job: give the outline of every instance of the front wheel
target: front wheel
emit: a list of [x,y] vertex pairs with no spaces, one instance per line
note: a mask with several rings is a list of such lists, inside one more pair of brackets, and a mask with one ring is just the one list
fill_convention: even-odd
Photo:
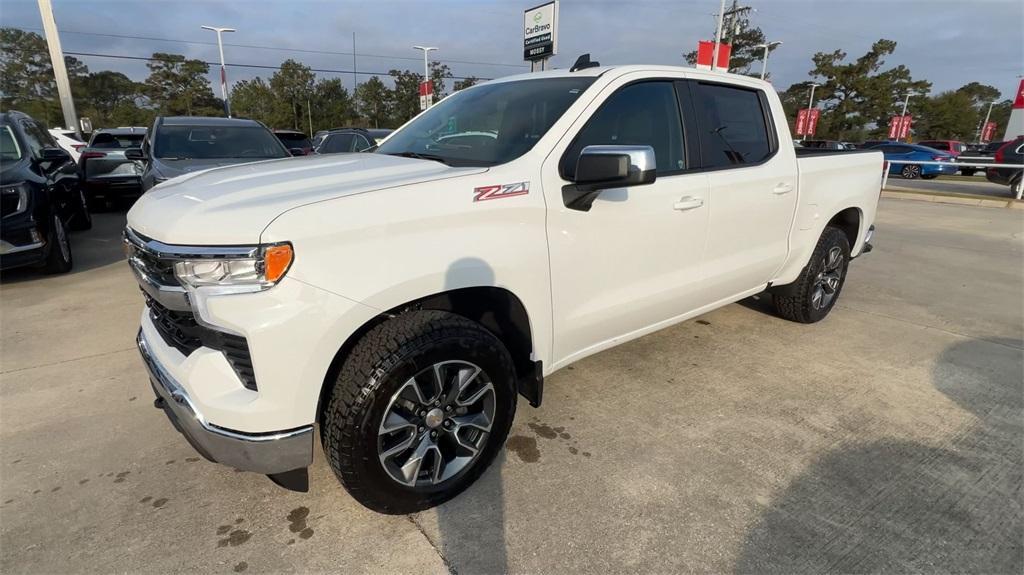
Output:
[[48,238],[47,254],[44,263],[44,270],[48,273],[65,273],[71,270],[73,264],[70,243],[67,230],[64,223],[58,215],[54,214],[52,217],[51,228]]
[[829,226],[823,232],[807,266],[803,270],[795,283],[787,286],[782,286],[773,293],[773,303],[778,314],[783,318],[802,323],[814,323],[827,316],[838,298],[844,284],[850,257],[850,245],[845,233],[840,229]]
[[405,514],[429,508],[451,499],[472,484],[492,462],[505,441],[515,413],[516,403],[514,367],[506,347],[484,327],[460,316],[442,311],[411,311],[372,328],[356,345],[342,365],[321,420],[322,445],[335,475],[354,498],[368,508],[382,513]]
[[921,167],[917,165],[910,165],[905,165],[901,170],[901,176],[906,179],[915,179],[921,176]]

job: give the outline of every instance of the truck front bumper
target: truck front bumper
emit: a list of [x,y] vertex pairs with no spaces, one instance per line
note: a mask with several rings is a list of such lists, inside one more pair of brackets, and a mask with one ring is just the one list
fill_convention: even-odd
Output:
[[209,460],[241,470],[273,475],[306,468],[312,463],[313,451],[313,425],[288,430],[260,433],[244,433],[220,427],[209,423],[195,405],[187,392],[160,363],[151,350],[144,333],[141,329],[137,337],[137,344],[146,367],[156,396],[155,406],[162,408],[175,427],[199,453]]

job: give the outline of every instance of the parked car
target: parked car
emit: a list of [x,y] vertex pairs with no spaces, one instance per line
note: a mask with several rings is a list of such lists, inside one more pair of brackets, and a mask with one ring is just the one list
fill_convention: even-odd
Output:
[[365,131],[379,144],[388,138],[395,131],[390,129],[376,129],[370,128]]
[[[997,142],[990,142],[981,146],[979,150],[962,154],[956,158],[959,163],[968,163],[973,164],[969,167],[960,168],[961,175],[971,176],[978,172],[985,172],[984,164],[994,163],[994,156],[998,150],[1008,143],[1007,141],[999,141]],[[982,167],[977,165],[982,163]]]
[[920,145],[900,143],[885,143],[869,148],[882,151],[886,160],[890,162],[889,169],[889,174],[897,174],[906,179],[933,179],[941,175],[949,175],[957,173],[958,169],[956,166],[942,166],[931,164],[918,164],[909,162],[952,162],[954,159],[950,154]]
[[[995,167],[990,167],[986,169],[986,180],[997,184],[1009,186],[1012,194],[1017,198],[1021,198],[1022,176],[1024,172],[1021,168]],[[994,155],[994,164],[1024,164],[1024,136],[1020,136],[1012,141],[1004,142]]]
[[51,128],[48,131],[60,148],[68,152],[74,162],[78,162],[80,157],[81,149],[88,145],[81,140],[76,132],[72,130],[61,128]]
[[255,120],[217,117],[169,117],[159,116],[154,122],[140,148],[129,150],[126,156],[142,164],[142,188],[144,192],[169,179],[185,174],[212,168],[269,159],[285,158],[291,156],[289,152],[275,135],[263,124]]
[[365,151],[377,145],[376,141],[366,129],[352,128],[346,128],[326,132],[315,149],[316,154],[328,154],[358,152]]
[[274,134],[289,151],[293,155],[308,155],[313,153],[313,145],[309,137],[302,132],[291,130],[273,130]]
[[81,187],[78,169],[68,152],[60,148],[44,126],[24,113],[11,111],[0,114],[0,269],[28,266],[38,266],[51,273],[69,272],[73,264],[69,230],[85,230],[91,228],[92,222],[86,199]]
[[93,206],[137,198],[141,193],[141,164],[126,157],[126,150],[139,147],[146,134],[146,127],[119,127],[119,128],[95,130],[86,148],[82,149],[79,162],[87,196]]
[[[223,168],[181,179],[142,197],[128,214],[126,236],[130,264],[147,296],[137,341],[158,402],[178,428],[205,457],[239,469],[263,473],[294,489],[307,489],[316,423],[329,466],[355,499],[380,513],[408,513],[448,501],[475,481],[499,452],[515,417],[518,391],[533,407],[541,405],[544,377],[587,356],[768,289],[780,316],[806,324],[825,319],[840,295],[851,260],[870,250],[883,167],[882,153],[794,149],[780,99],[768,82],[686,68],[626,66],[555,70],[509,77],[461,90],[420,114],[371,154],[306,158],[299,170],[292,161]],[[492,128],[497,136],[451,145],[442,138]],[[630,428],[629,422],[609,422],[609,431]]]
[[952,156],[954,159],[962,153],[967,150],[967,145],[961,141],[951,140],[928,140],[924,141],[916,142],[916,145],[924,146],[938,150]]

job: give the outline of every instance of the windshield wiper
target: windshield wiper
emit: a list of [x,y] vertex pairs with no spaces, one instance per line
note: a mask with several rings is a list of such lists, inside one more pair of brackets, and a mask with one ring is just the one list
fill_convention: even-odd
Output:
[[407,151],[405,152],[385,153],[384,155],[388,155],[418,159],[437,161],[449,166],[449,159],[444,157],[432,154],[425,154]]

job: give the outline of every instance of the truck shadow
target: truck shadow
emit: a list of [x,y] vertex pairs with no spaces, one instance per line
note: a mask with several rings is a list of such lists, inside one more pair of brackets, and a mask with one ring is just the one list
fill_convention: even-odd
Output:
[[[442,556],[452,572],[494,574],[507,573],[509,569],[507,558],[505,531],[505,497],[502,477],[506,453],[503,448],[485,473],[464,492],[450,501],[436,508],[437,527],[440,540],[438,544]],[[446,272],[445,291],[474,285],[491,286],[497,285],[493,268],[486,262],[478,258],[463,258],[451,263]],[[519,408],[526,404],[520,400]]]
[[1022,341],[1005,339],[988,341],[966,340],[945,349],[932,371],[935,388],[977,419],[966,428],[955,432],[942,449],[916,442],[893,439],[839,449],[823,457],[802,474],[767,508],[747,536],[735,570],[741,573],[898,572],[925,571],[1003,573],[1021,573],[1024,568],[1024,517],[1021,494],[1024,463],[1024,394]]

